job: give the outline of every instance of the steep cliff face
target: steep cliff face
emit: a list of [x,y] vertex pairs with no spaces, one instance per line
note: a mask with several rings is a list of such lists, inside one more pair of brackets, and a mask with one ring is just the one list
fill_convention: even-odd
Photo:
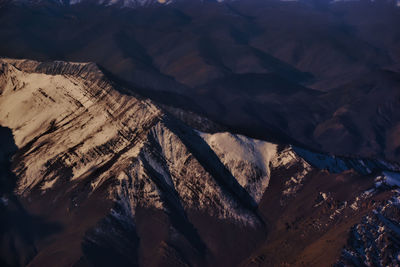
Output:
[[[40,266],[56,264],[61,265],[131,266],[188,265],[193,266],[216,265],[231,265],[240,263],[279,264],[283,262],[294,263],[324,234],[328,234],[332,225],[337,224],[344,232],[352,226],[345,218],[353,215],[354,224],[375,206],[364,209],[355,208],[383,197],[387,190],[376,191],[373,196],[365,195],[367,190],[374,187],[375,174],[383,171],[398,171],[398,166],[371,160],[356,160],[319,154],[288,145],[279,145],[226,132],[208,133],[198,131],[186,125],[147,99],[136,96],[120,94],[116,89],[119,85],[105,77],[100,69],[93,63],[41,62],[25,60],[0,59],[0,125],[9,128],[13,136],[16,151],[4,180],[14,181],[8,192],[2,192],[0,205],[7,215],[11,213],[9,203],[19,203],[21,216],[15,218],[26,218],[27,230],[18,232],[20,236],[8,232],[2,243],[1,258],[6,264]],[[336,261],[348,235],[343,234],[343,240],[339,240],[332,250],[331,264]],[[287,248],[294,252],[291,256],[287,255]],[[187,121],[200,121],[186,116]],[[393,184],[382,178],[390,188]]]

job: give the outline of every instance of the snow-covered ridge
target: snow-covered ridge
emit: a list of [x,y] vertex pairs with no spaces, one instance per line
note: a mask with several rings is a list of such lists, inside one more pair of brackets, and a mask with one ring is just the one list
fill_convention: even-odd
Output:
[[292,177],[288,177],[283,194],[285,196],[293,195],[302,187],[304,178],[312,169],[311,165],[297,155],[291,145],[282,150],[278,150],[278,145],[270,142],[254,139],[241,135],[233,134],[226,132],[211,134],[199,132],[199,134],[208,144],[218,156],[223,164],[228,168],[238,181],[241,186],[245,188],[258,204],[267,188],[271,177],[271,170],[282,168],[287,169],[295,166],[297,170]]
[[241,200],[232,196],[228,189],[215,182],[213,177],[191,153],[178,135],[172,131],[162,122],[165,114],[151,102],[120,94],[103,80],[91,80],[91,77],[102,78],[99,74],[87,74],[83,70],[91,66],[87,64],[73,64],[56,62],[53,66],[47,66],[45,70],[59,70],[52,73],[64,73],[54,75],[32,72],[41,68],[39,62],[3,60],[1,67],[0,124],[12,129],[16,144],[25,153],[17,159],[19,163],[15,171],[19,178],[17,190],[19,194],[28,194],[34,190],[53,190],[69,181],[84,181],[89,180],[92,190],[99,189],[108,179],[117,179],[119,185],[109,188],[111,198],[122,199],[121,203],[133,216],[137,204],[157,208],[165,208],[165,199],[161,201],[164,191],[176,192],[181,202],[170,198],[168,206],[178,205],[180,209],[203,209],[217,217],[229,218],[248,223],[256,221],[253,214],[240,204]]
[[348,170],[352,169],[361,174],[370,174],[374,172],[388,171],[395,172],[400,172],[400,168],[399,164],[376,159],[354,158],[337,156],[314,152],[298,147],[293,147],[294,151],[313,166],[319,169],[325,169],[333,173],[339,173]]
[[239,184],[244,187],[255,200],[258,203],[268,185],[270,176],[270,163],[277,155],[277,145],[267,142],[253,139],[240,135],[234,135],[228,132],[214,134],[200,133],[200,135],[210,146],[219,157],[224,164],[238,180]]
[[[19,176],[17,193],[27,195],[38,190],[44,194],[68,183],[89,183],[91,191],[98,190],[111,179],[116,181],[108,190],[111,199],[117,200],[129,216],[134,216],[137,205],[169,210],[202,210],[220,219],[230,219],[247,224],[257,224],[258,219],[252,210],[260,199],[269,181],[269,163],[276,154],[276,145],[244,137],[227,134],[219,134],[213,137],[201,134],[167,117],[162,110],[148,100],[140,100],[134,97],[120,94],[102,74],[95,64],[58,62],[50,63],[22,60],[2,59],[0,63],[0,125],[10,128],[20,152],[14,160],[18,163],[14,171]],[[199,144],[200,136],[211,142],[213,146],[223,148],[224,157],[216,150],[222,164],[205,142]],[[230,148],[232,139],[238,141],[234,150]],[[245,157],[241,153],[253,152],[253,156]]]
[[[256,225],[260,222],[255,211],[267,188],[274,171],[292,169],[283,189],[283,197],[292,197],[301,189],[309,173],[316,167],[342,171],[336,161],[324,160],[321,155],[290,146],[280,148],[275,144],[225,132],[212,134],[195,131],[167,114],[151,101],[119,93],[96,65],[91,63],[41,62],[23,60],[1,59],[0,64],[0,125],[11,129],[17,146],[20,150],[15,157],[15,172],[19,178],[16,192],[21,195],[28,195],[34,192],[44,193],[81,183],[87,184],[89,194],[99,190],[106,190],[111,200],[119,203],[126,217],[134,218],[137,205],[174,212],[176,216],[186,218],[185,212],[197,210],[219,219],[231,220],[248,225]],[[312,159],[322,160],[325,165]],[[113,211],[117,216],[121,211]]]
[[[262,207],[267,203],[275,210],[287,210],[299,199],[310,197],[309,207],[324,215],[311,226],[322,230],[362,210],[372,196],[381,190],[387,190],[400,185],[400,176],[391,169],[397,167],[383,162],[349,159],[316,153],[288,145],[280,145],[227,132],[207,133],[195,130],[164,111],[152,101],[120,93],[95,64],[89,63],[48,62],[44,63],[26,60],[0,59],[0,125],[10,128],[19,151],[13,157],[13,171],[18,179],[16,193],[17,197],[52,213],[59,210],[67,217],[75,216],[80,224],[82,218],[81,214],[102,207],[103,211],[96,218],[95,225],[89,225],[84,237],[97,245],[109,243],[118,248],[130,234],[141,233],[140,239],[153,238],[152,234],[146,237],[143,233],[155,228],[140,228],[141,223],[153,220],[164,221],[173,239],[184,240],[186,246],[200,247],[203,241],[208,242],[207,235],[211,227],[203,221],[232,226],[238,229],[253,231],[264,231]],[[318,189],[325,179],[336,182],[335,175],[329,175],[318,168],[339,172],[352,168],[361,173],[375,167],[384,167],[375,189],[364,191],[342,202],[329,187]],[[391,219],[398,219],[398,193],[388,204],[387,212],[377,209],[377,215],[359,225],[370,227],[378,226],[371,240],[380,246],[372,253],[387,250],[379,240],[398,233],[398,225],[389,224]],[[0,206],[10,205],[10,197],[0,194]],[[373,175],[356,175],[352,172],[346,172],[343,176],[350,174],[367,179],[372,184]],[[353,232],[369,239],[364,230]],[[345,250],[352,254],[359,251],[350,247]],[[212,238],[207,247],[212,251],[214,243]],[[318,179],[316,190],[309,187]],[[130,247],[127,251],[127,255],[135,250]],[[354,248],[360,248],[358,238]],[[200,233],[199,238],[193,237],[193,233]],[[383,227],[388,227],[389,231],[382,231]],[[371,251],[368,246],[362,251]]]
[[279,151],[275,144],[225,132],[213,134],[198,132],[167,115],[153,102],[118,93],[96,65],[91,63],[70,63],[61,61],[44,63],[27,60],[2,59],[0,63],[0,124],[12,130],[16,144],[21,150],[16,159],[18,163],[14,171],[19,177],[17,193],[27,195],[38,190],[44,194],[68,183],[89,183],[91,192],[99,190],[112,179],[114,185],[108,187],[110,198],[119,203],[127,216],[134,217],[137,205],[159,209],[181,211],[200,210],[217,218],[234,220],[245,224],[256,225],[259,220],[254,211],[268,186],[272,170],[298,165],[297,170],[288,181],[285,195],[291,195],[301,188],[303,179],[312,168],[296,154],[291,147]]
[[3,63],[11,65],[17,69],[27,73],[36,73],[52,75],[69,75],[78,76],[92,82],[104,80],[104,75],[97,65],[97,64],[89,62],[74,62],[56,61],[40,62],[31,60],[19,59],[0,58]]

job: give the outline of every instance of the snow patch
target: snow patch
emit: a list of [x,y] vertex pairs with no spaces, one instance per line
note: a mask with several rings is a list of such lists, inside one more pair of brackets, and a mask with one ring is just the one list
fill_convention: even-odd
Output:
[[283,190],[283,194],[286,198],[294,195],[303,187],[304,180],[307,175],[312,169],[311,165],[309,164],[302,158],[297,155],[292,146],[289,146],[280,152],[277,156],[272,162],[272,166],[276,168],[283,167],[286,169],[288,169],[296,165],[298,167],[295,172],[285,183],[285,189]]
[[231,172],[241,186],[244,187],[257,203],[260,201],[263,194],[269,183],[270,175],[270,166],[272,159],[276,158],[277,150],[277,145],[272,143],[255,139],[252,139],[242,135],[236,135],[226,132],[211,134],[199,132],[199,134],[213,150],[217,155],[221,161]]
[[384,183],[390,186],[395,186],[400,187],[400,173],[396,173],[387,171],[382,172],[382,173],[384,176]]

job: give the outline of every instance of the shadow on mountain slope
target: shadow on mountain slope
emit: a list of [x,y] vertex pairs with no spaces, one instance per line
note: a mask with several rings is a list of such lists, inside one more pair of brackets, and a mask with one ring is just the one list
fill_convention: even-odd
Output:
[[35,256],[37,252],[35,242],[37,240],[55,233],[62,229],[59,224],[47,222],[40,217],[28,213],[21,204],[16,196],[13,192],[16,186],[17,178],[10,170],[11,165],[10,158],[18,149],[15,145],[11,130],[4,127],[0,127],[0,192],[1,196],[0,207],[0,235],[0,262],[2,266],[20,266],[27,265],[31,259]]

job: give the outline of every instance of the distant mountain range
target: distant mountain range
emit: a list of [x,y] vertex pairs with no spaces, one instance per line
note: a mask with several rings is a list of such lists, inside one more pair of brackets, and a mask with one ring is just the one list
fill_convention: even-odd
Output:
[[261,139],[294,143],[320,151],[338,154],[380,158],[399,162],[400,152],[399,130],[400,42],[400,10],[385,1],[369,2],[362,1],[323,6],[306,2],[287,2],[255,0],[220,2],[181,1],[159,8],[126,9],[94,5],[89,2],[81,5],[61,5],[48,1],[35,6],[6,4],[0,10],[0,34],[5,42],[0,43],[0,56],[44,60],[61,60],[96,63],[111,76],[125,82],[127,88],[159,102],[201,114],[214,120],[236,132]]
[[[172,3],[188,1],[207,2],[214,2],[218,3],[238,1],[245,1],[243,0],[10,0],[14,2],[29,4],[29,3],[52,2],[63,5],[72,5],[85,3],[88,4],[95,4],[107,6],[116,6],[129,8],[144,7],[153,7],[172,4]],[[315,5],[333,4],[343,2],[349,2],[366,1],[375,2],[371,0],[262,0],[265,1],[271,1],[294,2],[301,2],[310,4]],[[380,0],[380,1],[391,4],[395,6],[400,6],[400,0]]]

